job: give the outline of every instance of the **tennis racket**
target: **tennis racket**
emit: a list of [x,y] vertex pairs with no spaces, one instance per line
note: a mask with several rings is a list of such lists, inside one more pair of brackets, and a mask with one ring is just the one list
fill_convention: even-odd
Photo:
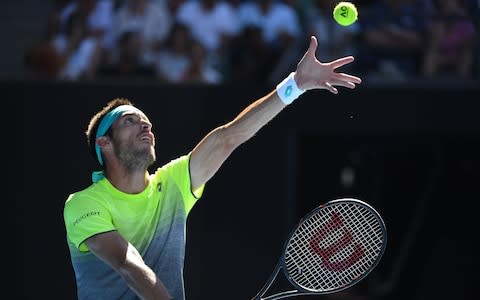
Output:
[[[370,205],[360,200],[351,198],[345,198],[330,201],[319,206],[301,219],[289,236],[286,242],[281,256],[270,278],[260,291],[252,300],[266,300],[279,299],[296,296],[334,293],[348,288],[356,284],[369,274],[378,264],[386,248],[387,234],[385,225],[379,213]],[[264,296],[275,281],[281,269],[293,288],[268,296]]]

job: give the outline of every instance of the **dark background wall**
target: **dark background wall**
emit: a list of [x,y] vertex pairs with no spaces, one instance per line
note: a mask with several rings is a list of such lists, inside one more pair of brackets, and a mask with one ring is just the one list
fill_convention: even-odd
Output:
[[[478,201],[480,130],[479,120],[479,86],[418,86],[360,86],[354,91],[342,89],[338,96],[322,91],[311,91],[281,113],[254,137],[236,151],[207,186],[204,195],[192,212],[189,219],[185,276],[188,299],[251,299],[267,279],[281,252],[284,240],[299,218],[319,204],[341,197],[355,197],[369,202],[381,212],[388,227],[389,237],[387,250],[377,269],[342,299],[362,294],[367,299],[473,299],[476,292],[474,282],[479,265],[475,245],[479,225],[474,208]],[[264,86],[235,87],[167,86],[144,84],[68,83],[5,81],[1,83],[4,106],[3,115],[5,137],[3,141],[6,165],[4,246],[14,299],[75,299],[75,283],[66,246],[62,210],[68,194],[88,186],[94,165],[89,155],[84,134],[89,117],[114,97],[128,97],[148,114],[154,125],[157,141],[158,166],[190,150],[209,130],[230,120],[248,104],[268,91]]]

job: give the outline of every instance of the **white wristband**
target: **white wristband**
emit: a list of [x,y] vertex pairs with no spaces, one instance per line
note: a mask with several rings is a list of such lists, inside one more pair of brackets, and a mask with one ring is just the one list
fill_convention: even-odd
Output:
[[277,85],[276,90],[277,93],[282,102],[283,102],[287,105],[291,103],[302,94],[306,91],[301,89],[297,86],[297,85],[294,79],[294,77],[295,73],[293,71],[290,75]]

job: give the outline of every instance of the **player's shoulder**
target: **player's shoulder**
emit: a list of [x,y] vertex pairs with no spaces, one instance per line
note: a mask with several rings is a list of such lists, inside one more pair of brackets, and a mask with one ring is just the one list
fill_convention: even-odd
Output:
[[65,206],[68,206],[83,205],[86,203],[93,201],[95,199],[99,199],[99,195],[101,195],[105,190],[105,189],[99,182],[90,185],[84,188],[74,192],[70,193],[65,201]]
[[177,172],[177,170],[181,170],[185,169],[188,171],[189,167],[190,153],[188,153],[172,159],[164,164],[160,167],[156,169],[154,173],[154,177],[156,178],[162,176],[168,176],[168,174],[178,173]]
[[163,170],[178,166],[189,162],[190,157],[190,153],[189,153],[171,159],[164,164],[156,170]]

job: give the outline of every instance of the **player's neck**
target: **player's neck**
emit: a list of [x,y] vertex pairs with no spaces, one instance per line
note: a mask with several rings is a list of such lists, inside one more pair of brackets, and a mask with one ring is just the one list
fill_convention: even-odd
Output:
[[149,182],[149,179],[147,171],[140,171],[127,172],[124,170],[115,170],[117,171],[107,172],[107,177],[111,184],[124,193],[135,194],[141,193],[145,189]]

